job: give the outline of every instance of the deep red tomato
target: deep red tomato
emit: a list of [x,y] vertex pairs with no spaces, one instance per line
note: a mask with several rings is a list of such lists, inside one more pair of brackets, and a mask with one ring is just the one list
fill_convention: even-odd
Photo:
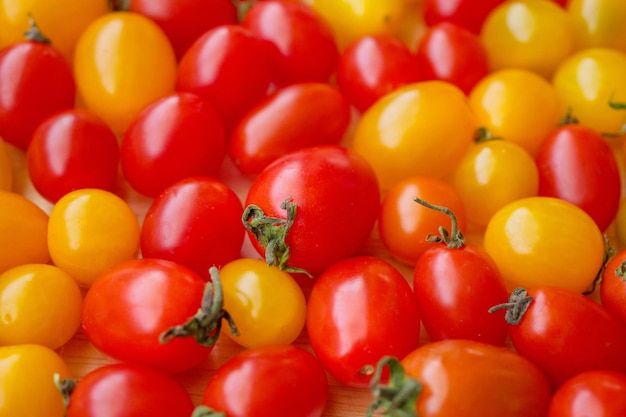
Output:
[[238,25],[222,25],[206,32],[195,41],[180,60],[177,75],[177,90],[195,93],[210,102],[218,112],[227,132],[230,132],[237,122],[259,101],[266,96],[271,80],[271,68],[270,63],[271,49],[266,42],[256,37],[250,30]]
[[621,417],[626,415],[626,375],[610,371],[599,370],[583,372],[564,382],[555,392],[550,403],[548,417]]
[[158,100],[147,106],[128,128],[123,137],[120,150],[120,159],[122,171],[131,186],[139,192],[153,198],[157,196],[167,187],[182,179],[195,175],[216,176],[220,169],[226,153],[226,139],[224,129],[218,115],[211,105],[195,94],[178,92]]
[[277,158],[295,150],[318,145],[338,145],[349,127],[351,119],[350,104],[337,90],[325,83],[298,83],[278,90],[260,103],[247,114],[234,130],[229,139],[229,155],[242,173],[254,177]]
[[424,201],[416,199],[420,204],[448,215],[452,221],[452,228],[438,237],[431,237],[431,248],[427,249],[417,260],[413,275],[413,288],[418,305],[422,322],[430,338],[435,341],[445,339],[468,339],[503,346],[508,332],[506,323],[500,313],[497,317],[488,311],[490,307],[501,302],[507,298],[507,291],[497,266],[488,253],[478,246],[466,243],[457,225],[456,218],[449,208],[432,205]]
[[268,41],[272,48],[271,60],[273,73],[271,78],[279,85],[285,85],[300,82],[327,82],[334,72],[339,54],[333,33],[328,23],[317,14],[309,4],[282,0],[272,0],[254,3],[240,24],[249,29],[255,36]]
[[337,82],[340,89],[346,97],[360,112],[364,112],[379,98],[401,86],[419,81],[420,77],[417,61],[406,44],[389,34],[363,36],[351,43],[342,51],[337,68]]
[[[329,145],[307,148],[290,153],[274,161],[255,178],[249,190],[245,203],[246,209],[243,218],[255,249],[269,261],[272,256],[283,264],[288,260],[290,266],[303,269],[312,273],[318,273],[334,263],[355,253],[367,240],[375,223],[380,203],[380,194],[376,177],[372,168],[363,158],[347,148]],[[270,233],[265,232],[266,228],[271,228]],[[266,253],[265,245],[271,249]],[[277,230],[270,226],[278,226]]]
[[526,290],[522,288],[514,290],[507,304],[501,305],[508,308],[506,319],[509,324],[509,333],[513,346],[519,354],[527,358],[537,365],[546,374],[552,386],[558,386],[568,379],[584,371],[603,369],[626,373],[626,329],[620,321],[601,305],[581,294],[564,288],[549,286],[541,286]]
[[616,159],[610,147],[599,133],[587,126],[575,124],[567,124],[556,129],[544,139],[535,158],[539,175],[539,184],[538,195],[543,196],[556,197],[571,202],[582,209],[593,218],[600,230],[605,231],[613,221],[618,211],[621,192],[620,174]]
[[622,250],[615,254],[606,264],[600,282],[599,293],[602,305],[626,325],[626,250]]
[[506,0],[483,0],[479,1],[469,0],[424,0],[424,17],[425,23],[429,26],[445,21],[451,22],[459,25],[477,34],[480,32],[483,23],[489,13]]
[[202,404],[218,412],[223,412],[230,417],[274,417],[279,416],[302,417],[317,417],[321,416],[327,402],[328,381],[321,363],[307,351],[292,345],[273,345],[263,347],[248,349],[232,357],[219,368],[208,381],[202,399]]
[[36,190],[49,201],[55,202],[70,191],[82,188],[97,188],[113,192],[117,186],[119,157],[119,148],[117,138],[109,126],[89,110],[83,109],[71,109],[54,114],[40,124],[35,131],[27,150],[27,167],[30,178]]
[[421,80],[441,80],[449,82],[460,88],[464,93],[468,94],[477,82],[489,73],[489,67],[487,53],[478,36],[459,25],[448,22],[442,22],[432,26],[427,29],[418,44],[416,53]]
[[128,10],[147,16],[158,24],[170,40],[178,59],[180,59],[195,40],[207,31],[220,25],[237,23],[237,9],[234,2],[230,0],[169,0],[156,2],[149,0],[131,0]]
[[192,368],[204,361],[212,350],[212,346],[203,346],[191,337],[176,337],[165,344],[160,341],[161,336],[171,328],[183,324],[197,313],[202,301],[205,287],[205,280],[188,268],[170,261],[151,259],[138,259],[124,262],[102,274],[92,285],[84,298],[82,316],[82,327],[89,341],[102,353],[118,360],[148,366],[167,373],[178,373]]
[[329,267],[319,276],[312,289],[307,306],[307,331],[313,350],[331,376],[343,384],[351,386],[368,386],[376,365],[381,358],[387,355],[403,357],[418,347],[420,332],[420,319],[417,303],[409,285],[400,272],[387,262],[373,256],[360,256],[346,259]]
[[0,95],[0,137],[6,142],[26,150],[36,127],[47,117],[58,111],[73,108],[75,100],[76,87],[72,70],[62,53],[49,43],[29,40],[8,46],[0,51],[0,76],[2,93]]
[[220,267],[233,260],[239,258],[245,231],[241,221],[242,205],[237,195],[227,185],[216,179],[209,177],[191,177],[180,181],[165,189],[162,194],[153,201],[147,212],[142,227],[140,244],[143,257],[170,260],[189,267],[202,276],[209,277],[209,268],[215,266]]
[[185,389],[179,382],[167,375],[146,367],[128,363],[116,363],[102,366],[88,373],[77,382],[71,393],[66,417],[134,417],[148,415],[152,417],[189,417],[193,411],[194,406],[190,396]]

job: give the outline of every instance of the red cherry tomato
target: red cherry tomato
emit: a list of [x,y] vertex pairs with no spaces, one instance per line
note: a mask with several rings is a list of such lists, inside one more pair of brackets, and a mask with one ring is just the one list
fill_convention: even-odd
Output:
[[483,23],[489,13],[506,0],[483,0],[479,1],[469,0],[424,0],[424,17],[425,23],[429,26],[445,21],[457,24],[477,34],[479,33]]
[[626,325],[626,258],[626,250],[622,250],[613,256],[606,264],[600,282],[599,293],[602,305]]
[[420,332],[420,319],[417,303],[407,282],[399,271],[387,262],[375,257],[362,256],[349,258],[332,265],[319,276],[312,289],[307,307],[307,332],[314,351],[328,372],[341,383],[351,386],[368,386],[376,365],[381,358],[387,355],[403,357],[418,347]]
[[81,109],[72,109],[57,113],[42,122],[35,131],[27,151],[27,165],[30,178],[37,191],[49,201],[55,202],[70,191],[82,188],[97,188],[113,192],[116,188],[118,176],[119,150],[117,138],[109,126],[89,110]]
[[231,131],[238,121],[259,101],[266,96],[271,80],[270,53],[271,49],[266,42],[256,37],[250,30],[238,25],[222,25],[206,32],[194,42],[181,59],[179,63],[176,88],[180,91],[192,92],[209,101],[218,112],[227,132]]
[[351,103],[362,113],[381,97],[401,86],[415,82],[420,79],[419,69],[415,58],[405,43],[389,34],[379,34],[360,37],[345,48],[341,54],[337,68],[337,82],[341,91]]
[[209,380],[203,393],[202,404],[218,412],[223,412],[230,417],[274,417],[279,416],[302,417],[321,417],[326,404],[328,387],[327,378],[323,368],[317,359],[307,351],[292,345],[272,345],[263,347],[248,349],[232,357],[217,370]]
[[273,80],[279,85],[285,85],[300,82],[326,82],[334,72],[339,54],[332,30],[328,24],[321,16],[317,14],[309,4],[282,0],[280,1],[266,1],[254,3],[243,19],[241,24],[252,32],[256,36],[269,42],[272,47],[271,59],[273,74]]
[[139,192],[150,197],[156,197],[167,187],[182,179],[195,175],[216,176],[220,169],[226,153],[226,141],[224,129],[218,115],[211,105],[195,94],[180,92],[159,99],[146,107],[128,128],[123,137],[120,150],[120,158],[122,170],[130,185]]
[[129,363],[107,364],[90,372],[80,379],[72,390],[66,417],[135,417],[141,415],[149,415],[153,417],[189,417],[193,411],[194,406],[190,396],[182,385],[171,377],[149,368]]
[[191,177],[180,181],[165,189],[162,194],[153,201],[146,214],[142,227],[140,244],[143,257],[170,260],[189,267],[202,276],[209,277],[209,268],[213,266],[220,267],[239,257],[244,238],[244,229],[241,222],[242,204],[236,194],[227,185],[216,179],[208,177]]
[[351,120],[350,105],[338,91],[327,84],[319,83],[299,83],[280,89],[253,108],[235,128],[229,139],[229,155],[242,173],[251,176],[256,176],[268,165],[279,157],[296,150],[317,145],[338,145],[348,128]]

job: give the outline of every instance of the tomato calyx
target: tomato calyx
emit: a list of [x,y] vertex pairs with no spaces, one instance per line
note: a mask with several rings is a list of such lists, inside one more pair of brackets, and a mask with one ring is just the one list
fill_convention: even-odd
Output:
[[24,32],[25,40],[29,41],[46,44],[51,44],[51,40],[43,34],[43,33],[36,23],[33,16],[29,12],[28,16],[29,22],[29,28]]
[[[370,387],[374,400],[368,408],[367,413],[367,417],[372,417],[374,412],[379,409],[383,409],[385,416],[392,417],[417,417],[416,408],[417,399],[422,390],[422,384],[416,379],[407,376],[401,363],[398,359],[392,356],[386,356],[381,359],[377,365],[376,370],[371,382]],[[382,373],[385,367],[389,367],[390,377],[388,384],[380,384]]]
[[425,239],[429,242],[444,243],[448,249],[459,249],[464,247],[466,243],[463,235],[458,226],[458,221],[452,210],[446,207],[432,204],[425,201],[417,197],[414,197],[414,201],[426,207],[443,213],[449,216],[451,220],[451,231],[449,232],[445,227],[441,226],[438,229],[440,236],[433,236],[429,233]]
[[503,138],[498,136],[494,136],[489,130],[488,128],[484,127],[479,127],[474,134],[474,139],[475,143],[481,143],[493,140],[503,140]]
[[488,310],[490,314],[503,309],[506,309],[505,319],[508,324],[513,325],[518,325],[531,304],[533,297],[527,295],[527,290],[523,288],[515,288],[512,292],[507,303],[499,304],[492,307]]
[[236,9],[237,13],[237,21],[242,22],[250,10],[259,0],[231,0]]
[[579,123],[579,120],[573,115],[571,107],[568,107],[568,110],[564,118],[559,122],[559,126],[564,126],[568,125],[577,124]]
[[309,272],[301,268],[294,267],[287,265],[290,255],[290,249],[285,240],[289,231],[295,220],[297,213],[297,205],[291,201],[290,197],[281,203],[281,208],[286,211],[287,215],[286,219],[275,217],[267,216],[261,208],[253,204],[248,205],[244,210],[242,217],[244,226],[255,238],[265,250],[265,259],[268,265],[272,266],[276,266],[281,270],[288,272],[299,273],[303,273],[310,277],[313,277]]
[[211,267],[209,271],[212,280],[206,283],[200,309],[189,321],[183,324],[174,326],[162,333],[159,338],[161,343],[166,343],[177,337],[186,337],[193,336],[200,345],[207,346],[214,346],[219,337],[223,318],[227,321],[229,325],[231,333],[236,336],[239,335],[236,325],[228,312],[223,309],[223,293],[218,271],[217,267]]
[[58,373],[53,374],[53,378],[55,385],[61,394],[63,399],[64,408],[67,409],[69,406],[71,394],[74,390],[78,382],[74,379],[68,378],[62,379]]
[[196,407],[193,412],[191,416],[192,417],[227,417],[225,413],[216,411],[206,406],[202,405]]
[[[604,272],[608,263],[618,251],[610,244],[610,240],[607,234],[603,234],[604,243],[604,247],[603,258],[601,266],[592,284],[591,283],[591,288],[582,293],[585,295],[589,295],[595,292],[597,286],[601,283]],[[622,277],[620,278],[626,281],[625,275],[618,275],[618,271],[615,271],[616,276]]]
[[130,0],[107,0],[109,10],[112,11],[129,11],[130,9]]

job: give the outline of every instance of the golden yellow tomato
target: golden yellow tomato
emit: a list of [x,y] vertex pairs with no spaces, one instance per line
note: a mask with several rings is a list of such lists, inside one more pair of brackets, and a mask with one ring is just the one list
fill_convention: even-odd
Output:
[[576,49],[580,50],[593,47],[605,47],[617,49],[626,52],[626,26],[624,23],[626,20],[626,2],[622,0],[569,0],[567,6],[567,11],[573,26],[576,40]]
[[110,192],[97,189],[82,189],[68,193],[57,201],[50,214],[47,239],[51,257],[54,264],[66,272],[82,286],[88,287],[103,272],[120,263],[134,258],[138,252],[140,231],[139,223],[135,214],[125,200]]

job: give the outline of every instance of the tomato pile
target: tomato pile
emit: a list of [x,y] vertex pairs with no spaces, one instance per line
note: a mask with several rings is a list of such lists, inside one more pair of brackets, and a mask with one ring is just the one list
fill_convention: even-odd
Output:
[[[85,417],[192,417],[337,416],[346,412],[338,387],[372,404],[353,411],[366,415],[438,417],[566,417],[626,415],[626,7],[624,0],[81,0],[7,0],[0,5],[0,379],[0,416]],[[77,376],[63,349],[82,337],[105,361]],[[204,370],[226,342],[238,347],[210,372]],[[203,385],[202,393],[193,392],[183,382],[191,376]]]

